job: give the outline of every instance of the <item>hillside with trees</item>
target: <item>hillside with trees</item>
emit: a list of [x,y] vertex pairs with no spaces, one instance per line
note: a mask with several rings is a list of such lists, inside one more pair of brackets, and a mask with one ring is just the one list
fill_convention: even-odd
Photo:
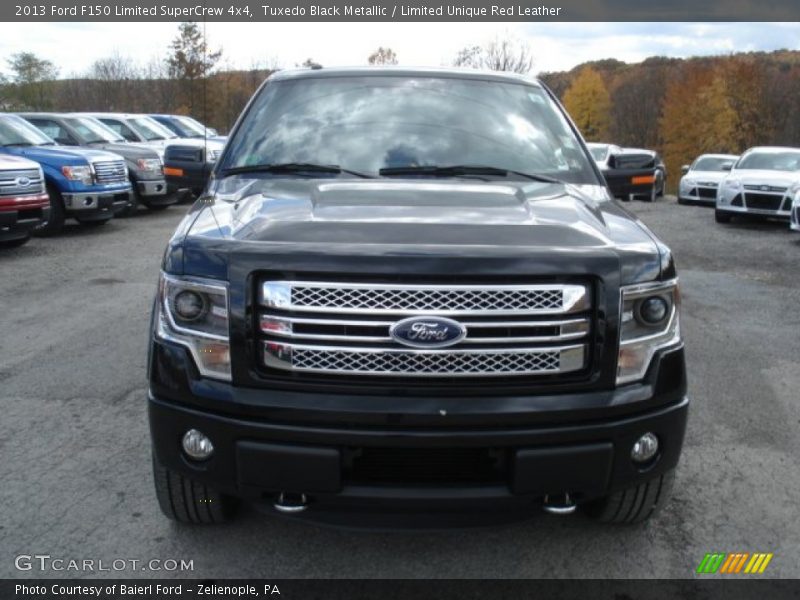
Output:
[[[662,153],[672,176],[669,183],[674,188],[680,168],[702,152],[738,153],[753,145],[800,145],[800,52],[786,50],[684,59],[653,57],[632,65],[611,58],[579,65],[569,71],[542,73],[539,77],[558,95],[588,141],[609,141],[624,146],[652,148]],[[223,48],[210,45],[197,23],[181,23],[164,57],[141,64],[115,53],[95,61],[85,73],[63,76],[54,63],[26,51],[5,58],[9,77],[0,76],[0,108],[8,110],[107,111],[191,114],[222,132],[228,131],[252,94],[278,65],[254,62],[248,69],[235,69],[226,60]],[[481,44],[465,46],[452,57],[451,65],[528,74],[536,64],[536,46],[507,34]],[[401,60],[390,47],[379,47],[364,58],[365,64],[394,65]],[[317,61],[309,57],[302,65],[319,66]]]
[[[544,73],[539,76],[558,95],[588,141],[608,141],[624,146],[653,148],[661,152],[672,176],[671,183],[675,187],[681,165],[691,162],[697,155],[705,152],[738,153],[754,145],[777,145],[800,146],[800,51],[778,51],[770,53],[741,53],[728,56],[679,59],[654,57],[633,65],[611,60],[582,64],[567,72]],[[597,107],[609,105],[605,117]]]

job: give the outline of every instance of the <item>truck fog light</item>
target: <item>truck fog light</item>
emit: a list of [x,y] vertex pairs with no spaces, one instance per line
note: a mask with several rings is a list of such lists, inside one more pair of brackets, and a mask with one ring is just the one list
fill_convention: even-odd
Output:
[[206,309],[206,303],[203,297],[196,292],[189,290],[178,292],[174,299],[174,305],[176,314],[182,319],[186,321],[192,321],[196,320],[202,316]]
[[663,322],[668,315],[669,310],[669,306],[666,300],[660,296],[653,296],[643,299],[639,305],[638,314],[642,322],[648,325],[657,325]]
[[185,453],[191,458],[197,460],[204,460],[211,456],[214,450],[211,440],[201,432],[195,429],[190,429],[184,435],[182,441],[182,446]]
[[634,444],[632,448],[631,455],[632,460],[637,463],[644,463],[652,459],[656,454],[659,448],[659,444],[657,436],[651,432],[647,432],[638,439]]

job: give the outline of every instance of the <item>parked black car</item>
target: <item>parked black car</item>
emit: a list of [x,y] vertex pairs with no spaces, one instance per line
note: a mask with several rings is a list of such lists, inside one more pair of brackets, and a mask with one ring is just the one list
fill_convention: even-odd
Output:
[[613,200],[581,137],[550,91],[539,82],[514,75],[453,70],[319,69],[279,72],[268,79],[248,105],[232,133],[207,190],[175,232],[165,254],[153,315],[149,362],[149,410],[156,492],[163,513],[181,522],[212,523],[228,519],[242,497],[288,516],[364,526],[453,525],[479,518],[497,522],[529,516],[539,507],[562,515],[580,508],[606,522],[637,522],[648,518],[666,502],[683,442],[688,406],[676,271],[669,248]]

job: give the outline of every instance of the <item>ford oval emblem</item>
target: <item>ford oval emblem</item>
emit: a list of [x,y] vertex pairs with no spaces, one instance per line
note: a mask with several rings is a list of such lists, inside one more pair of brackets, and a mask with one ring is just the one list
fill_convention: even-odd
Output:
[[406,346],[417,348],[441,348],[451,346],[463,340],[466,335],[467,331],[465,326],[453,320],[439,317],[411,317],[394,323],[390,328],[390,335],[397,342]]
[[31,180],[27,177],[22,176],[24,177],[20,177],[16,178],[15,183],[18,187],[26,187],[31,184]]

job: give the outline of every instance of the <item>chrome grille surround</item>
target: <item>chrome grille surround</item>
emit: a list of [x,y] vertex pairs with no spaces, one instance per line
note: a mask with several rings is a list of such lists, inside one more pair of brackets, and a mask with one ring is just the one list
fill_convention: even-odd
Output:
[[[0,171],[0,196],[6,197],[11,196],[17,196],[39,194],[43,193],[44,189],[41,173],[38,169],[21,169],[17,170],[4,170]],[[21,185],[20,180],[26,180],[29,182],[25,185]]]
[[103,161],[93,162],[92,165],[95,172],[95,177],[98,184],[106,184],[123,183],[128,181],[128,172],[124,161],[120,160],[118,161]]
[[[487,377],[548,375],[581,371],[587,363],[589,337],[592,331],[590,287],[581,284],[479,285],[382,284],[278,280],[262,282],[259,291],[259,310],[256,315],[261,344],[262,364],[271,370],[338,375],[444,377]],[[466,328],[466,338],[447,348],[407,348],[391,336],[392,326],[410,315],[422,317],[448,315]]]

